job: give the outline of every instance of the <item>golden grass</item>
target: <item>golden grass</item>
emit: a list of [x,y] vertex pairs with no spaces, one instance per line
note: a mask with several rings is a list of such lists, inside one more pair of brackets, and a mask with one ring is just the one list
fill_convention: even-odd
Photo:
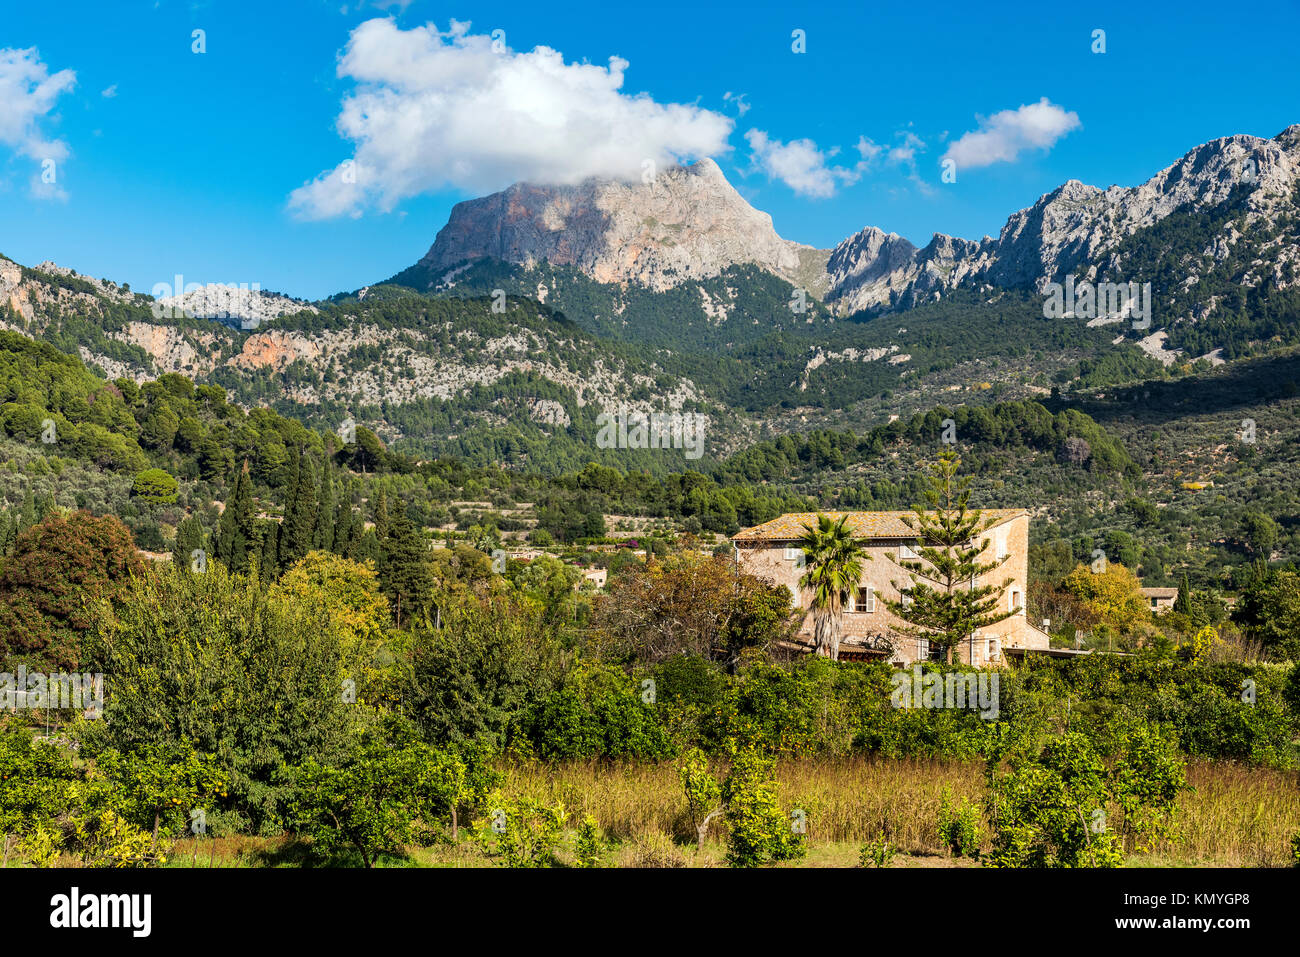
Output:
[[[887,826],[892,842],[906,854],[920,856],[942,854],[935,821],[944,790],[980,802],[984,791],[983,765],[975,763],[887,759],[849,758],[781,762],[776,769],[781,800],[786,809],[802,809],[807,815],[810,851],[821,845],[859,845]],[[1300,793],[1296,773],[1221,763],[1191,762],[1187,770],[1190,789],[1179,798],[1178,841],[1163,841],[1148,855],[1133,855],[1130,863],[1151,865],[1288,866],[1290,837],[1300,829]],[[674,766],[669,762],[654,764],[613,764],[583,762],[554,765],[535,763],[513,764],[505,768],[504,791],[560,803],[578,814],[591,813],[612,839],[634,845],[653,841],[652,835],[671,835],[679,845],[693,838]]]
[[[981,763],[859,758],[783,761],[776,768],[782,806],[806,812],[809,844],[807,857],[782,866],[851,867],[858,864],[858,848],[885,827],[899,852],[892,867],[976,866],[974,862],[946,857],[938,839],[936,820],[943,791],[981,803],[985,787]],[[725,867],[725,832],[720,823],[713,826],[703,851],[697,853],[674,763],[593,763],[505,763],[502,790],[509,795],[565,804],[573,821],[590,812],[612,843],[602,863],[614,867]],[[1289,840],[1300,828],[1300,788],[1296,773],[1223,763],[1191,762],[1188,767],[1189,790],[1179,799],[1178,841],[1165,841],[1147,854],[1130,855],[1129,866],[1195,866],[1268,867],[1289,866]],[[295,866],[300,860],[288,838],[233,837],[198,841],[197,867]],[[460,842],[408,850],[416,866],[453,867],[492,866],[469,838],[466,828]],[[196,842],[179,841],[169,856],[169,866],[191,866]],[[720,779],[726,767],[716,767]]]

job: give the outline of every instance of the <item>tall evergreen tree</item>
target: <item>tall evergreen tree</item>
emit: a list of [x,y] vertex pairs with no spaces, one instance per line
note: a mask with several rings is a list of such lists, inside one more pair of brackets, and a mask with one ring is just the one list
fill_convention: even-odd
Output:
[[254,536],[254,523],[255,517],[251,481],[247,460],[237,469],[232,487],[214,534],[213,547],[214,557],[233,573],[246,573],[250,567],[251,550],[255,547]]
[[336,515],[334,525],[334,551],[345,557],[354,558],[356,550],[356,537],[358,531],[351,502],[346,492],[340,498],[336,507]]
[[909,573],[910,583],[893,582],[904,599],[885,601],[890,610],[905,623],[899,630],[915,637],[924,638],[944,649],[948,663],[952,664],[954,648],[971,639],[975,631],[1010,617],[1016,610],[1002,611],[1001,597],[1012,580],[1008,578],[1000,585],[979,583],[1003,564],[1006,557],[985,562],[980,559],[987,545],[980,537],[995,521],[983,519],[980,511],[969,507],[969,481],[956,478],[961,459],[951,450],[944,450],[932,466],[926,497],[929,507],[914,506],[914,514],[903,521],[916,532],[918,542],[914,549],[918,559],[894,561]]
[[304,557],[313,546],[313,536],[316,514],[316,489],[311,460],[298,449],[294,453],[295,464],[292,491],[285,509],[284,520],[280,529],[278,554],[280,567],[286,568]]
[[1181,578],[1177,596],[1175,599],[1172,610],[1179,613],[1190,616],[1193,610],[1192,601],[1192,592],[1188,576],[1185,571]]
[[[181,521],[177,529],[175,541],[172,552],[173,563],[184,570],[194,567],[194,551],[206,552],[205,531],[201,520],[197,514],[191,514]],[[199,567],[205,567],[206,557]]]
[[428,552],[423,537],[405,516],[400,515],[392,522],[384,547],[379,572],[381,585],[392,605],[398,627],[409,619],[410,615],[429,600],[433,584],[432,570],[428,561]]
[[17,530],[17,522],[10,509],[6,508],[0,514],[0,556],[9,555],[16,540]]
[[385,493],[381,489],[378,493],[374,502],[372,519],[376,536],[381,543],[386,542],[390,528],[390,520]]
[[26,491],[18,520],[18,529],[19,533],[36,524],[38,520],[34,492],[30,484]]
[[281,565],[279,558],[282,538],[284,532],[282,523],[272,521],[260,522],[262,539],[259,564],[261,580],[269,582],[276,580],[285,566]]
[[336,534],[336,516],[333,475],[328,456],[326,457],[321,472],[320,490],[317,500],[313,534],[313,547],[318,550],[333,552]]

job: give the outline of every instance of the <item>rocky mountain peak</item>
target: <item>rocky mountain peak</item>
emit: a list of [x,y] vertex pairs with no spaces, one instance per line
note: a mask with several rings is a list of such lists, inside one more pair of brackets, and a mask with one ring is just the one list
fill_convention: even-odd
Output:
[[1300,123],[1293,124],[1282,131],[1273,139],[1284,149],[1292,152],[1300,150]]
[[880,230],[864,230],[839,245],[832,254],[827,299],[841,313],[884,307],[906,307],[974,278],[1002,287],[1037,285],[1056,280],[1084,264],[1097,264],[1125,238],[1185,207],[1217,207],[1244,186],[1249,216],[1269,219],[1278,208],[1291,209],[1300,175],[1300,123],[1269,139],[1242,134],[1216,139],[1195,148],[1139,186],[1099,188],[1072,179],[1039,198],[1033,205],[1011,215],[996,238],[976,242],[938,235],[925,249],[908,254],[904,246],[884,243]]
[[733,188],[715,162],[705,158],[689,166],[673,166],[644,181],[590,179],[573,186],[520,183],[492,195],[457,204],[421,264],[434,272],[433,285],[462,262],[488,257],[525,265],[547,260],[554,265],[570,265],[599,282],[636,284],[661,291],[688,280],[711,277],[734,264],[751,263],[791,280],[799,273],[801,245],[783,240],[775,230],[770,216],[753,208]]

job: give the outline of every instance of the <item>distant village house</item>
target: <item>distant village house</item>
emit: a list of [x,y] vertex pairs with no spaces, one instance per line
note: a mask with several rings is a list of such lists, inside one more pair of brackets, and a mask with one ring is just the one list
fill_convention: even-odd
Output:
[[1178,597],[1179,591],[1178,587],[1144,587],[1140,590],[1148,602],[1150,610],[1157,612],[1172,609]]

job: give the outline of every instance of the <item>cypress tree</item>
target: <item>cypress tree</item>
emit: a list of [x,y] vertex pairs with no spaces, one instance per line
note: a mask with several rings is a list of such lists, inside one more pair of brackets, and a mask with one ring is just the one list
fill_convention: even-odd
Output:
[[419,607],[428,600],[433,585],[432,570],[428,563],[428,553],[422,536],[405,516],[399,515],[392,523],[384,543],[383,558],[380,565],[380,584],[392,603],[398,628]]
[[8,555],[16,538],[16,521],[7,507],[0,514],[0,556]]
[[190,514],[178,525],[172,558],[173,562],[178,568],[187,569],[192,567],[194,559],[192,554],[196,550],[205,550],[205,533],[202,523],[197,514]]
[[254,505],[247,461],[237,469],[231,492],[228,497],[214,536],[214,556],[233,573],[240,574],[246,573],[250,566],[250,550],[254,545]]
[[385,494],[381,489],[375,500],[373,514],[374,529],[376,536],[381,543],[386,542],[390,529],[390,519]]
[[337,554],[350,558],[354,557],[356,544],[355,539],[354,513],[350,502],[343,496],[336,506],[333,549]]
[[285,510],[284,519],[279,535],[279,565],[285,569],[305,556],[312,549],[316,509],[315,483],[310,460],[302,454],[300,450],[295,450],[295,460],[293,492]]
[[26,491],[18,521],[17,531],[21,532],[38,523],[34,493],[30,485]]
[[262,522],[262,540],[260,564],[260,576],[263,581],[271,582],[278,578],[281,570],[279,555],[283,533],[283,528],[280,523],[273,521]]

